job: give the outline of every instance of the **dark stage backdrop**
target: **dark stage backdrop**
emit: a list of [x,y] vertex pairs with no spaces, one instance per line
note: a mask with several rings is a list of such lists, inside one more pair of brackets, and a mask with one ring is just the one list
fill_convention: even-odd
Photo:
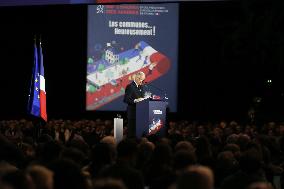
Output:
[[26,113],[26,104],[28,95],[33,63],[33,39],[35,34],[39,36],[41,34],[44,58],[45,73],[47,97],[47,111],[50,118],[63,116],[80,117],[85,109],[84,98],[85,79],[86,35],[86,28],[87,8],[84,6],[35,6],[31,7],[12,7],[0,8],[1,21],[0,42],[1,55],[0,60],[1,74],[0,78],[1,88],[1,117],[23,117]]
[[[283,113],[283,60],[282,56],[284,44],[282,36],[284,32],[278,27],[283,21],[283,3],[269,4],[258,1],[250,1],[251,3],[227,2],[189,2],[180,4],[178,74],[178,113],[170,115],[174,117],[198,119],[246,119],[248,110],[255,107],[261,116],[266,114],[266,118],[279,118]],[[43,46],[47,97],[47,110],[50,118],[92,118],[109,115],[108,113],[86,112],[85,107],[87,39],[87,5],[56,5],[52,6],[0,7],[0,68],[1,72],[0,77],[1,94],[0,99],[0,119],[7,119],[26,117],[26,107],[33,62],[33,40],[34,34],[41,34]],[[258,96],[262,101],[256,100]],[[265,11],[266,17],[262,16]],[[266,82],[271,79],[272,83]]]

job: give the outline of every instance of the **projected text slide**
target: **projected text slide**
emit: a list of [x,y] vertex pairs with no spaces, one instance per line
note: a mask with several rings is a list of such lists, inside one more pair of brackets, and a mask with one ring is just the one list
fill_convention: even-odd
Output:
[[132,79],[133,74],[139,71],[143,71],[146,75],[146,82],[151,84],[151,86],[156,86],[149,89],[154,93],[167,93],[171,110],[176,112],[177,80],[177,66],[178,16],[178,5],[174,4],[144,4],[142,5],[131,4],[127,5],[95,5],[89,6],[88,21],[88,46],[87,69],[86,105],[87,110],[124,110],[125,106],[122,102],[122,98],[126,86]]

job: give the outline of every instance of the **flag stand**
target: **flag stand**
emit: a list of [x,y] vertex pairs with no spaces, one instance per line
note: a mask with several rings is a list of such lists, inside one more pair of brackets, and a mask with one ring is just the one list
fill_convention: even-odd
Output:
[[36,35],[34,38],[34,62],[30,91],[28,102],[28,110],[29,114],[35,116],[33,123],[34,127],[33,135],[36,142],[38,141],[42,131],[43,121],[47,122],[46,101],[45,80],[44,76],[43,55],[42,49],[41,36],[39,37],[39,41],[36,40]]
[[42,125],[42,120],[37,118],[36,117],[33,121],[33,136],[35,143],[38,143],[39,139],[41,135]]

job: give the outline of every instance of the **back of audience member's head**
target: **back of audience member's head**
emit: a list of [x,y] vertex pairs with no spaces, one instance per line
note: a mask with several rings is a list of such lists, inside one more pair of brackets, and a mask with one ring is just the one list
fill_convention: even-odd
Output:
[[106,136],[102,138],[100,142],[103,143],[105,143],[109,145],[113,148],[117,147],[116,146],[116,142],[114,137],[112,136]]
[[233,154],[240,153],[240,148],[237,144],[229,143],[230,144],[226,144],[223,150],[226,151],[231,151]]
[[233,144],[232,143],[225,145],[225,147],[223,149],[223,151],[228,151],[232,152],[235,158],[235,159],[239,160],[240,154],[241,156],[240,148],[237,144]]
[[192,144],[188,141],[181,141],[177,143],[175,147],[175,152],[180,151],[178,150],[183,150],[193,152],[195,151],[195,149]]
[[15,144],[11,142],[1,135],[0,136],[0,161],[5,161],[19,168],[23,167],[24,158],[24,154],[23,153]]
[[251,184],[250,184],[247,189],[273,189],[272,185],[270,183],[266,182],[255,182]]
[[144,168],[145,164],[148,163],[151,158],[152,155],[155,148],[155,145],[151,142],[146,141],[146,142],[141,143],[138,145],[137,158],[137,167],[140,168]]
[[1,161],[0,164],[0,180],[2,176],[8,173],[17,171],[18,169],[18,168],[11,164],[7,162],[3,161]]
[[153,142],[155,144],[157,144],[157,142],[159,139],[157,135],[150,135],[148,136],[147,137],[148,141]]
[[157,144],[164,144],[170,146],[172,146],[172,141],[168,138],[162,137],[164,138],[159,139],[157,142]]
[[237,144],[238,138],[239,136],[236,134],[230,134],[226,139],[226,143],[229,144]]
[[79,166],[83,166],[85,158],[85,154],[81,151],[76,148],[68,147],[70,148],[66,148],[61,152],[60,157],[61,158],[65,159],[69,159],[73,161],[79,165]]
[[222,170],[230,170],[235,169],[238,164],[238,163],[235,158],[233,153],[230,151],[224,151],[220,153],[219,152],[217,159],[217,168],[218,168]]
[[251,141],[250,137],[248,135],[242,134],[240,135],[239,136],[237,142],[237,143],[240,147],[241,151],[242,151],[246,150]]
[[43,162],[44,163],[48,163],[57,159],[59,156],[62,149],[62,147],[57,143],[53,141],[51,141],[43,144],[38,148],[39,152],[38,152],[40,157]]
[[98,143],[92,148],[91,153],[91,160],[92,164],[96,166],[100,166],[107,165],[112,163],[115,157],[114,158],[114,153],[115,153],[111,147],[108,144],[104,143]]
[[210,158],[212,155],[211,145],[210,144],[208,138],[204,136],[200,136],[196,141],[196,154],[199,161],[202,161],[204,159]]
[[46,134],[42,134],[38,139],[38,141],[36,142],[41,143],[47,143],[53,141],[52,137],[50,135]]
[[22,143],[21,147],[22,151],[24,154],[26,158],[34,158],[35,156],[35,150],[33,145],[26,143]]
[[135,141],[130,139],[125,139],[121,141],[117,146],[117,157],[120,158],[132,158],[136,155],[137,149],[137,145]]
[[70,160],[64,159],[54,161],[50,166],[50,168],[54,173],[54,189],[80,189],[84,189],[87,187],[87,183],[81,172],[80,168],[77,164]]
[[31,177],[35,187],[35,189],[53,189],[53,172],[45,167],[38,165],[34,165],[27,168],[27,172],[30,176]]
[[89,153],[88,152],[89,147],[87,143],[83,141],[79,140],[71,139],[73,140],[68,141],[66,144],[67,147],[70,147],[75,148],[79,150],[85,154]]
[[153,163],[157,165],[170,165],[172,162],[173,155],[171,147],[168,144],[164,143],[159,143],[161,144],[157,144],[154,150],[152,158]]
[[28,176],[25,172],[18,170],[10,172],[9,172],[5,174],[2,176],[0,184],[0,188],[17,189],[31,189],[33,188],[33,184],[31,178],[30,180]]
[[34,140],[33,137],[29,136],[23,136],[23,141],[21,142],[32,145],[34,144]]
[[204,126],[202,124],[197,126],[197,131],[198,135],[205,135],[206,134],[206,130]]
[[280,151],[282,151],[283,153],[284,149],[284,131],[282,135],[282,136],[279,141]]
[[3,189],[14,189],[13,186],[10,185],[6,183],[0,182],[0,188]]
[[191,151],[185,150],[179,150],[175,153],[174,158],[174,167],[176,171],[182,170],[191,165],[192,165],[196,164],[197,160],[195,153]]
[[185,171],[177,180],[177,189],[213,189],[214,183],[214,176],[212,170],[207,167],[203,166],[189,166]]
[[184,140],[184,136],[182,136],[182,134],[178,132],[174,132],[170,134],[169,134],[168,138],[171,140],[171,144],[174,146],[179,142],[183,140]]
[[239,160],[241,170],[249,174],[257,173],[262,167],[262,162],[261,155],[259,151],[255,149],[250,149],[248,150],[243,152],[240,157],[240,162]]
[[109,179],[98,179],[93,182],[93,189],[127,189],[123,182],[120,180],[108,178]]

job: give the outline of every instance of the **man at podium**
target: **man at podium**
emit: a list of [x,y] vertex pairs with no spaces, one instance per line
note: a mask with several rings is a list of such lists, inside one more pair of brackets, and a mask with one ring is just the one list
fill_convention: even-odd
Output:
[[135,135],[136,131],[136,103],[146,99],[144,98],[145,90],[143,86],[143,81],[145,80],[145,76],[144,72],[140,71],[135,74],[132,82],[126,86],[125,92],[124,99],[123,101],[128,105],[127,108],[128,128],[128,135],[126,135],[130,138],[135,138],[136,134]]

